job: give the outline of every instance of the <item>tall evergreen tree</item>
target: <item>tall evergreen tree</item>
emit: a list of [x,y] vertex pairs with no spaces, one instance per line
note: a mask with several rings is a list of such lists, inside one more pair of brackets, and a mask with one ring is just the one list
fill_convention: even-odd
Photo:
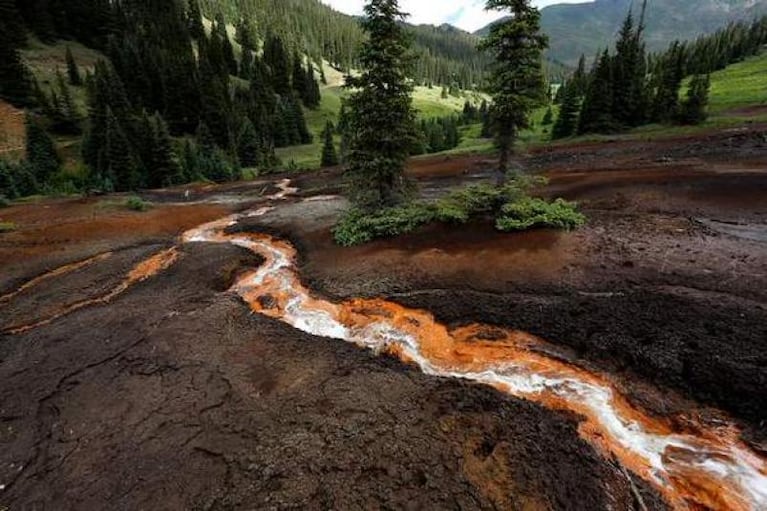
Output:
[[305,84],[303,95],[304,104],[309,108],[313,109],[318,107],[321,102],[321,94],[319,84],[316,79],[313,65],[310,60],[307,65]]
[[152,130],[151,134],[152,140],[151,155],[151,165],[149,168],[149,176],[148,183],[150,187],[155,188],[164,187],[179,184],[183,181],[183,173],[173,146],[173,142],[169,132],[167,124],[160,114],[156,113],[152,119]]
[[46,183],[52,175],[56,173],[59,169],[61,164],[61,160],[56,150],[53,140],[40,124],[30,116],[26,117],[26,156],[32,172],[36,181],[41,184]]
[[238,138],[238,155],[240,164],[246,168],[251,168],[258,167],[262,162],[262,152],[260,140],[253,124],[249,119],[245,119]]
[[242,79],[246,80],[250,80],[252,77],[255,63],[254,56],[251,50],[247,49],[243,49],[239,68],[239,75]]
[[580,107],[578,93],[578,89],[568,84],[564,89],[559,115],[552,129],[552,139],[558,139],[565,138],[574,135],[578,128],[578,120]]
[[660,122],[668,122],[676,118],[679,112],[679,94],[682,82],[685,76],[685,48],[677,41],[662,58],[658,65],[654,75],[655,91],[653,102],[653,120]]
[[586,95],[582,104],[578,130],[578,134],[591,133],[610,133],[618,130],[618,124],[613,114],[613,85],[612,62],[608,51],[604,50],[593,72]]
[[65,56],[67,68],[67,72],[70,84],[74,86],[82,86],[82,78],[78,66],[76,62],[69,46],[67,46],[66,49],[66,56]]
[[547,46],[547,38],[540,31],[540,12],[527,0],[487,0],[486,9],[510,12],[511,17],[492,25],[490,32],[481,45],[482,49],[489,50],[495,60],[489,86],[493,95],[493,103],[491,107],[492,131],[500,153],[498,167],[498,181],[501,185],[505,180],[515,142],[521,130],[530,126],[530,112],[544,101],[546,90],[542,67],[542,54]]
[[263,58],[265,63],[269,69],[271,80],[272,89],[278,94],[285,96],[289,94],[291,89],[290,70],[290,60],[281,38],[275,35],[271,35],[267,37],[264,47]]
[[706,120],[707,116],[707,108],[709,100],[710,82],[710,77],[707,75],[695,75],[692,79],[685,99],[682,103],[679,116],[679,121],[683,124],[695,125],[700,124]]
[[588,87],[589,79],[586,69],[586,60],[585,55],[581,55],[577,68],[568,82],[568,85],[574,88],[575,95],[579,98],[585,96]]
[[622,126],[627,127],[639,126],[644,123],[647,113],[646,79],[647,69],[643,37],[646,0],[642,8],[642,12],[639,24],[635,27],[633,13],[629,11],[622,26],[616,46],[616,54],[613,59],[613,102],[612,109],[616,122]]
[[205,31],[203,23],[202,14],[198,0],[189,0],[187,11],[187,26],[191,37],[198,41],[204,37],[205,37]]
[[554,115],[553,111],[551,107],[548,107],[541,122],[543,126],[548,126],[553,124],[554,122]]
[[28,71],[22,61],[19,49],[24,43],[26,37],[13,0],[0,0],[0,98],[16,106],[28,106],[32,96],[32,85]]
[[303,66],[303,60],[296,51],[293,58],[292,81],[292,85],[295,92],[297,94],[306,102],[307,76]]
[[228,33],[227,26],[223,17],[224,16],[218,15],[215,29],[219,36],[221,43],[224,62],[227,73],[234,76],[238,75],[238,66],[235,58],[233,45],[231,43]]
[[339,163],[338,155],[335,146],[333,136],[334,129],[331,122],[327,121],[325,130],[323,132],[323,136],[324,140],[321,158],[321,163],[322,167],[332,167],[338,165]]
[[412,107],[411,88],[408,79],[407,55],[409,43],[401,25],[406,15],[399,10],[398,0],[371,0],[365,5],[362,26],[369,38],[362,46],[360,54],[361,74],[347,77],[346,86],[353,91],[347,100],[348,116],[349,151],[346,160],[346,175],[348,179],[350,198],[356,206],[371,210],[398,203],[404,198],[407,188],[404,170],[410,144],[415,131],[415,115]]
[[71,93],[69,86],[62,73],[57,70],[56,75],[56,91],[53,96],[55,105],[52,109],[55,126],[56,131],[69,134],[76,134],[80,133],[80,123],[82,119]]
[[114,187],[115,191],[124,191],[135,190],[142,186],[141,177],[135,155],[125,132],[119,121],[110,108],[107,108],[106,117],[106,131],[105,135],[106,143],[103,153],[104,164],[106,170],[105,174]]

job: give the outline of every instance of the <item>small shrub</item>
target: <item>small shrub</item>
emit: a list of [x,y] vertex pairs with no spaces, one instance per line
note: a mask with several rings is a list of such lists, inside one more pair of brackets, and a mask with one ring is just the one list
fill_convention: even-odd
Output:
[[412,202],[406,205],[373,212],[355,209],[347,213],[335,227],[333,232],[336,242],[343,246],[359,245],[379,238],[396,236],[410,232],[421,226],[436,221],[455,224],[463,224],[475,217],[496,217],[496,228],[502,231],[518,231],[539,227],[548,227],[570,230],[584,224],[586,219],[576,208],[575,204],[559,199],[552,202],[529,196],[530,189],[547,183],[541,178],[522,176],[514,176],[501,188],[487,184],[473,185],[453,192],[436,203]]
[[570,230],[578,227],[584,224],[586,220],[585,216],[578,212],[575,204],[559,199],[552,202],[548,202],[542,199],[528,197],[521,200],[505,204],[501,209],[501,213],[497,219],[496,224],[497,229],[505,232],[526,230],[536,227],[547,227]]
[[145,201],[139,197],[134,196],[129,198],[126,202],[125,205],[129,210],[139,212],[144,212],[148,210],[151,206],[151,204]]
[[2,195],[0,195],[0,208],[6,208],[10,206],[12,204],[11,203],[9,199]]
[[347,213],[336,226],[333,231],[336,242],[343,246],[351,246],[366,243],[379,238],[395,236],[410,232],[423,225],[430,223],[436,219],[436,208],[432,205],[417,202],[398,207],[384,209],[380,211],[370,213],[362,210],[354,209]]
[[11,222],[0,222],[0,234],[15,231],[17,227],[15,223]]

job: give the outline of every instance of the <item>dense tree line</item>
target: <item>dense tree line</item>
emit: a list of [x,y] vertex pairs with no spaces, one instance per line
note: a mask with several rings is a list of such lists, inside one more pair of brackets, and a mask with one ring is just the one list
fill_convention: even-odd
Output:
[[[91,170],[92,186],[112,190],[165,186],[202,178],[220,181],[239,177],[241,167],[271,168],[276,162],[274,148],[312,142],[302,107],[317,108],[321,98],[315,66],[297,50],[291,54],[279,35],[271,34],[262,49],[240,29],[234,44],[222,14],[206,28],[198,0],[169,0],[165,2],[126,0],[119,2],[34,0],[26,1],[0,0],[0,39],[0,97],[18,106],[32,106],[46,117],[45,128],[58,133],[77,134],[84,128],[83,159]],[[109,58],[109,62],[99,62],[93,72],[82,73],[69,47],[66,52],[66,75],[59,70],[55,82],[44,91],[29,75],[18,54],[25,43],[27,28],[45,42],[68,37],[102,50]],[[76,107],[70,88],[86,86],[88,99],[87,119]],[[84,22],[97,20],[104,25],[87,29],[81,21],[69,23],[85,10],[91,10]],[[176,140],[182,136],[189,141],[183,145]]]
[[459,128],[463,123],[463,117],[459,116],[449,116],[440,118],[424,119],[418,123],[415,138],[410,150],[411,155],[431,154],[456,148],[461,143],[461,136]]
[[[618,36],[614,53],[605,50],[597,56],[591,70],[587,72],[585,56],[581,58],[578,68],[557,92],[556,100],[560,105],[560,113],[552,131],[553,138],[561,138],[583,133],[611,133],[650,123],[698,124],[705,120],[710,83],[709,74],[759,52],[767,42],[767,17],[750,22],[733,24],[713,34],[688,43],[674,42],[666,51],[648,56],[644,40],[645,2],[638,23],[632,11],[628,13]],[[681,90],[687,77],[692,77],[686,94],[682,97]]]
[[[360,66],[361,60],[358,50],[367,37],[356,18],[339,13],[322,3],[314,0],[200,0],[205,16],[212,19],[219,13],[223,13],[227,22],[239,28],[238,32],[255,41],[266,41],[270,35],[276,34],[284,41],[289,52],[304,51],[317,63],[324,58],[334,67],[345,72]],[[442,85],[458,84],[462,88],[471,88],[472,84],[482,84],[488,60],[476,50],[479,38],[451,27],[413,26],[400,22],[412,42],[411,54],[415,57],[410,76],[420,84],[432,83]]]

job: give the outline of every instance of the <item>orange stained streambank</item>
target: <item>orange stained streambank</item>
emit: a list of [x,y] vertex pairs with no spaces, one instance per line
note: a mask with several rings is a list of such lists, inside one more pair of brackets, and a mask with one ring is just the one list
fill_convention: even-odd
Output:
[[[88,306],[108,303],[126,291],[132,286],[156,275],[169,267],[179,258],[178,248],[174,247],[169,249],[161,251],[138,263],[118,285],[105,295],[90,299],[80,301],[70,305],[43,319],[26,325],[12,326],[5,331],[12,334],[20,334],[47,324]],[[62,267],[57,275],[62,275],[67,267]],[[45,274],[41,278],[46,276],[51,274]],[[81,267],[85,265],[81,263]]]
[[670,420],[650,416],[634,406],[617,391],[606,376],[588,371],[550,354],[547,343],[528,334],[476,324],[452,330],[437,322],[429,312],[410,309],[381,299],[357,299],[335,303],[315,297],[302,285],[295,265],[296,251],[288,242],[263,235],[227,235],[214,229],[208,234],[211,242],[228,242],[251,249],[267,259],[261,268],[243,277],[233,288],[256,312],[286,322],[312,334],[339,338],[395,355],[433,375],[466,379],[490,385],[501,391],[531,400],[551,409],[574,412],[583,418],[579,431],[583,437],[607,456],[614,456],[623,465],[653,484],[675,509],[762,510],[767,503],[767,463],[740,440],[738,430],[732,425],[714,428],[701,424],[686,431],[675,431]]

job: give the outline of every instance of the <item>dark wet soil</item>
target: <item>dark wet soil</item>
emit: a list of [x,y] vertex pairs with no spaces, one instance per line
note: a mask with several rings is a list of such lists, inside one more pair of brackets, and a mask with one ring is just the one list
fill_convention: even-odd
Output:
[[[0,334],[0,509],[446,509],[664,509],[664,504],[651,490],[580,439],[577,419],[479,386],[428,377],[395,360],[374,355],[345,344],[302,334],[280,323],[253,314],[226,290],[241,272],[261,262],[244,250],[225,246],[186,245],[177,263],[107,303],[82,309],[20,335]],[[558,148],[529,155],[524,164],[549,175],[553,182],[543,193],[579,200],[590,221],[576,233],[537,231],[512,236],[496,233],[487,221],[460,227],[431,226],[413,235],[344,250],[331,243],[329,228],[344,206],[343,200],[287,201],[266,217],[243,222],[239,229],[264,229],[287,236],[301,249],[301,273],[314,289],[331,297],[382,296],[431,311],[451,325],[478,321],[524,329],[570,350],[578,363],[610,372],[634,401],[653,412],[684,422],[693,411],[712,421],[722,413],[700,409],[709,405],[732,415],[746,426],[748,438],[757,448],[765,438],[767,364],[767,245],[704,226],[696,218],[761,225],[767,222],[767,152],[755,127],[743,138],[728,132],[659,143],[630,142]],[[7,212],[19,220],[20,231],[0,239],[3,272],[0,295],[53,268],[111,250],[113,256],[54,278],[0,303],[0,330],[37,320],[70,304],[108,291],[139,260],[174,243],[181,231],[257,202],[262,191],[246,185],[192,190],[194,200],[233,195],[233,203],[181,206],[187,190],[154,192],[155,209],[145,217],[73,203],[51,205],[60,218],[33,206]],[[456,159],[425,159],[412,163],[411,174],[434,193],[490,175],[487,156]],[[304,196],[339,192],[338,172],[329,171],[298,178]]]

